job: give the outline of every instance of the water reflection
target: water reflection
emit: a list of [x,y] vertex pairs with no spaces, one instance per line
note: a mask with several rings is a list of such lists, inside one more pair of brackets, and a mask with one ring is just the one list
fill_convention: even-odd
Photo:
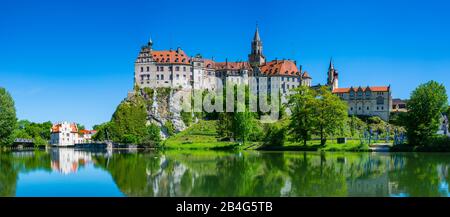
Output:
[[[22,192],[26,186],[17,184],[18,177],[22,174],[44,171],[66,175],[71,175],[70,179],[79,179],[81,194],[91,195],[93,181],[103,181],[96,189],[101,190],[102,186],[114,187],[126,196],[275,196],[362,196],[381,197],[390,196],[394,197],[413,196],[449,196],[449,184],[450,154],[414,153],[313,153],[291,152],[224,152],[202,151],[131,152],[121,151],[109,152],[103,151],[97,152],[69,149],[55,149],[47,151],[0,153],[0,196],[14,196],[18,192]],[[89,165],[93,168],[89,168],[90,178],[105,171],[109,176],[98,176],[97,180],[86,178],[78,172]],[[55,178],[50,176],[40,182],[50,182]],[[60,188],[70,188],[69,184],[62,183]]]
[[92,158],[90,153],[88,152],[78,151],[74,149],[61,148],[59,149],[52,149],[51,152],[51,167],[54,171],[58,171],[64,174],[75,173],[78,169],[80,165],[83,166],[92,163]]

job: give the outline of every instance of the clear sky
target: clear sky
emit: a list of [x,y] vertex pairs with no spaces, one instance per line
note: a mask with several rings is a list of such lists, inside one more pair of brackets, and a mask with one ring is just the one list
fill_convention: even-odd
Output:
[[450,91],[450,2],[432,0],[422,1],[407,0],[325,1],[321,0],[271,1],[264,0],[254,1],[174,1],[151,0],[143,1],[132,0],[122,1],[95,1],[87,0],[45,1],[2,0],[0,6],[0,86],[6,87],[15,99],[18,118],[34,121],[76,121],[89,127],[109,120],[116,107],[133,87],[133,64],[141,46],[151,37],[157,50],[181,47],[190,55],[200,53],[205,57],[213,57],[219,61],[246,60],[257,21],[264,46],[264,53],[268,59],[295,59],[313,78],[313,83],[324,83],[330,56],[335,60],[335,67],[340,71],[340,86],[373,85],[391,85],[395,98],[407,98],[417,85],[432,80],[442,82]]

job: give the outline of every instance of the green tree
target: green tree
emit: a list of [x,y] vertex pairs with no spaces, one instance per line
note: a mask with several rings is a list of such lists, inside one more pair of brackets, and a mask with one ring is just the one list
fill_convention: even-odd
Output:
[[275,123],[267,124],[266,135],[265,133],[264,144],[266,146],[283,146],[286,140],[287,132],[285,125],[284,127],[282,121],[280,121]]
[[9,93],[4,88],[0,87],[0,146],[4,146],[11,145],[13,141],[13,133],[16,127],[17,121],[15,108],[13,99]]
[[85,130],[85,126],[81,124],[77,124],[78,131],[79,130]]
[[231,132],[232,126],[232,116],[230,113],[224,112],[222,112],[218,114],[217,128],[217,132],[220,137],[225,138],[229,138],[233,137],[232,130]]
[[97,131],[92,137],[92,138],[94,141],[98,141],[115,140],[114,129],[113,122],[108,122],[97,125],[96,125],[92,128]]
[[316,104],[315,91],[306,86],[302,86],[294,90],[295,91],[289,98],[288,105],[292,113],[290,119],[289,130],[291,134],[293,139],[297,141],[303,141],[303,145],[306,146],[307,142],[311,137],[314,132],[315,123],[316,119]]
[[348,124],[350,132],[350,134],[352,138],[360,132],[366,129],[367,127],[366,123],[356,116],[354,115],[352,115],[348,120]]
[[408,103],[408,111],[406,127],[409,144],[423,146],[427,145],[438,130],[441,113],[445,112],[448,108],[448,98],[446,92],[445,86],[434,81],[429,82],[421,85],[416,89],[414,90]]
[[240,140],[245,145],[254,129],[256,128],[256,117],[255,119],[256,114],[249,111],[246,107],[244,112],[234,112],[233,114],[232,124],[232,128],[233,134],[235,138]]
[[152,147],[160,145],[160,144],[162,140],[160,134],[160,129],[157,125],[152,123],[148,126],[147,127],[147,135],[143,138],[142,143],[142,144]]
[[332,93],[325,85],[318,90],[316,100],[316,122],[314,120],[316,133],[320,135],[321,145],[323,146],[326,144],[327,136],[333,135],[337,133],[346,122],[348,115],[348,111],[347,104],[343,101],[337,96]]
[[[143,138],[146,134],[147,129],[146,128],[147,114],[144,101],[142,97],[137,96],[132,99],[124,101],[118,106],[112,117],[112,125],[114,137],[111,138],[117,142],[131,143],[131,141],[139,143],[141,138]],[[136,137],[136,141],[132,140]]]
[[48,140],[46,140],[42,138],[40,136],[38,137],[33,138],[34,142],[34,145],[38,147],[40,146],[44,146],[48,145]]

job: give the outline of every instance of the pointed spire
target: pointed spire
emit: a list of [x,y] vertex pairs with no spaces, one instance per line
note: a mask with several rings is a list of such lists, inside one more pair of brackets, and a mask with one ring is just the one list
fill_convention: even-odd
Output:
[[329,70],[334,69],[334,65],[332,57],[330,59],[329,69],[331,69]]
[[258,24],[256,24],[256,30],[254,35],[254,39],[252,40],[256,41],[260,41],[259,31]]
[[152,38],[150,36],[148,43],[149,46],[152,46],[153,44]]

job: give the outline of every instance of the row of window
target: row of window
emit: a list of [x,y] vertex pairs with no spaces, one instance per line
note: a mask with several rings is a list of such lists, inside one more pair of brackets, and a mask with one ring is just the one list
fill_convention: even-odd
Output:
[[[156,80],[164,80],[164,74],[157,74],[156,76]],[[150,80],[150,75],[141,75],[141,80],[145,80],[146,77],[146,80]],[[176,74],[175,76],[177,81],[178,79],[179,81],[180,75],[180,74]],[[186,79],[186,74],[183,74],[183,79]],[[171,79],[173,78],[171,74],[169,77]],[[193,79],[192,75],[190,76],[191,80]]]
[[[384,110],[384,106],[378,107],[377,105],[376,109],[377,111],[380,110]],[[362,109],[362,107],[358,107],[358,110],[361,111]],[[352,107],[349,109],[352,111],[355,109]],[[367,110],[370,110],[370,108],[368,105]]]
[[[164,66],[157,66],[157,71],[162,71],[160,72],[164,71]],[[180,66],[176,66],[175,69],[175,71],[179,71],[181,70]],[[149,72],[150,71],[150,67],[148,65],[146,68],[146,72]],[[185,73],[187,70],[186,65],[185,67],[184,65],[182,69]],[[172,71],[173,67],[172,69],[172,66],[168,66],[168,70],[171,71]],[[141,67],[140,70],[142,72],[144,72],[144,67]],[[192,67],[190,71],[192,72]]]
[[[295,78],[295,77],[290,78],[292,77],[287,77],[287,80],[288,82],[292,80],[293,81],[295,81],[300,82],[300,78],[298,77]],[[284,80],[285,77],[282,77],[281,80],[281,81],[285,81]]]

